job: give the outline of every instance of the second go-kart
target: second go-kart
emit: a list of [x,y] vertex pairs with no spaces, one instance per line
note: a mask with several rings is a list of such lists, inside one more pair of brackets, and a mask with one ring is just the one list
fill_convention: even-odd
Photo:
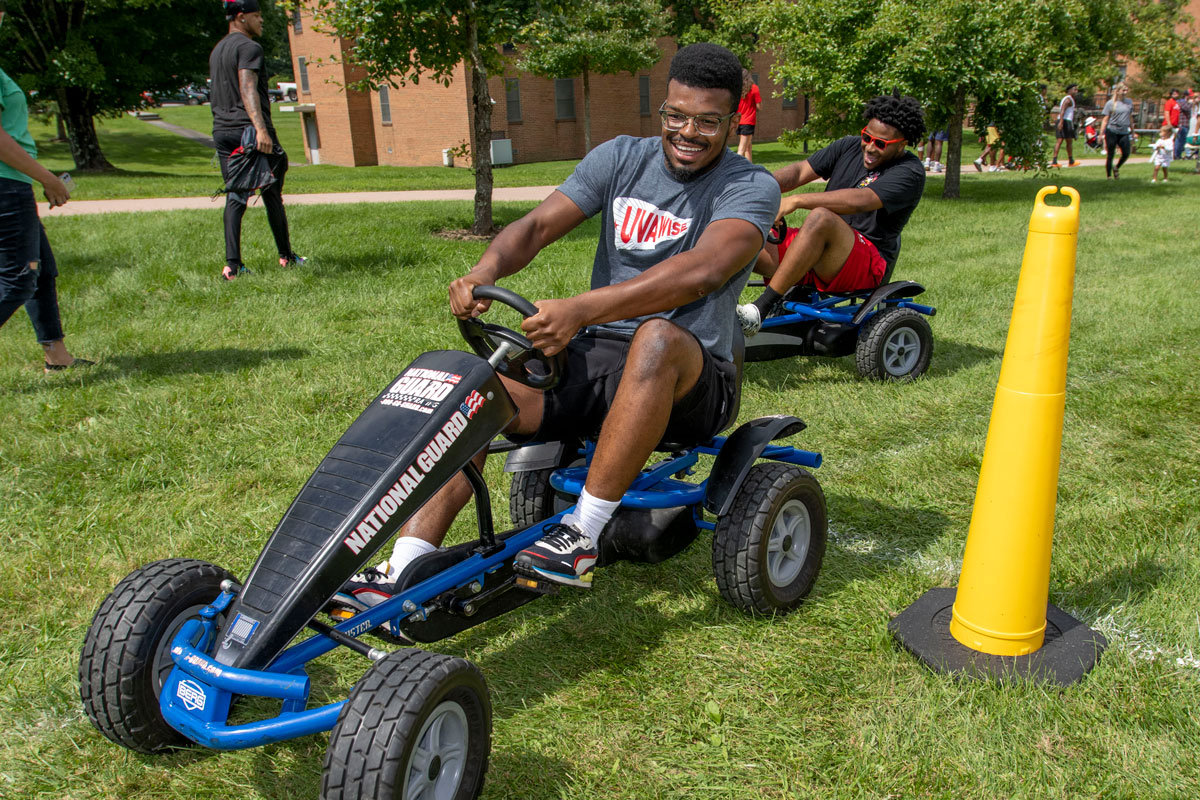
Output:
[[[802,356],[844,357],[853,354],[859,374],[867,378],[889,381],[911,381],[923,374],[929,366],[933,348],[932,330],[925,318],[937,314],[933,307],[913,302],[911,298],[926,291],[922,285],[909,281],[890,281],[891,271],[889,267],[880,286],[872,289],[850,292],[820,292],[809,286],[796,286],[786,294],[778,312],[763,320],[760,332],[746,340],[745,361],[755,362]],[[777,244],[783,236],[778,225],[768,236],[768,241]]]
[[[86,635],[79,668],[81,695],[87,716],[103,735],[132,751],[151,753],[194,743],[216,749],[241,749],[330,730],[322,786],[322,798],[472,798],[481,789],[490,751],[491,705],[485,678],[469,661],[408,646],[382,650],[379,641],[437,642],[539,597],[550,588],[513,574],[513,557],[541,537],[544,524],[560,519],[582,487],[593,445],[544,443],[510,454],[516,528],[495,533],[487,488],[472,460],[518,413],[499,375],[544,389],[556,384],[562,363],[535,350],[521,333],[472,319],[459,327],[476,353],[437,351],[422,354],[381,392],[335,444],[290,505],[243,583],[227,570],[200,560],[176,558],[155,562],[130,573],[99,606]],[[680,552],[703,530],[712,531],[712,562],[719,593],[748,613],[777,614],[794,609],[813,586],[824,555],[827,525],[824,495],[807,469],[820,466],[820,454],[774,443],[805,428],[794,416],[755,419],[696,448],[663,444],[666,454],[639,475],[601,539],[601,566],[619,560],[656,562]],[[474,489],[479,538],[426,555],[409,567],[396,596],[347,619],[321,617],[331,598],[436,490],[461,471]],[[341,645],[372,662],[346,700],[310,707],[309,663]],[[231,721],[231,708],[244,697],[269,698],[279,712],[248,721]],[[499,287],[479,287],[475,297],[498,300],[529,316],[537,311],[527,300]],[[687,481],[701,457],[712,457],[707,479]]]

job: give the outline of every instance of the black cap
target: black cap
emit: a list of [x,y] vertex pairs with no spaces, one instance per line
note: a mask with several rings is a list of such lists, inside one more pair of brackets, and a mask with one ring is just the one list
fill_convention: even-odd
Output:
[[238,13],[254,13],[260,11],[260,6],[258,0],[223,0],[223,4],[227,20],[232,21]]

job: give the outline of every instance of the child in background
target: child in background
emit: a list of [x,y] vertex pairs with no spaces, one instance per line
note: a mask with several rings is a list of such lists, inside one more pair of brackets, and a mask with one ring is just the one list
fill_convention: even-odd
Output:
[[1163,173],[1162,183],[1168,182],[1168,170],[1173,158],[1174,138],[1174,129],[1169,125],[1163,125],[1159,132],[1159,138],[1153,143],[1151,162],[1154,166],[1152,183],[1158,183],[1157,178],[1160,167]]

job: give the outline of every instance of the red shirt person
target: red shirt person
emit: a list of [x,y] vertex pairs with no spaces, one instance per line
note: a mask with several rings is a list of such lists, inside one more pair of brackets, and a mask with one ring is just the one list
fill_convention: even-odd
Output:
[[755,129],[758,108],[761,103],[761,94],[749,71],[743,68],[742,72],[743,82],[743,92],[738,105],[739,122],[737,129],[739,137],[738,154],[752,162],[752,142]]

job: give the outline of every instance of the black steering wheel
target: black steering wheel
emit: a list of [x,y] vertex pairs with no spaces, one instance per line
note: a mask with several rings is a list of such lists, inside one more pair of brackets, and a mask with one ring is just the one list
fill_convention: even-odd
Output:
[[787,228],[786,220],[781,218],[775,224],[768,232],[766,236],[767,243],[772,244],[780,244],[786,236]]
[[[566,360],[565,350],[551,357],[536,349],[524,335],[505,327],[473,318],[458,320],[459,330],[464,339],[479,356],[490,360],[495,352],[505,343],[510,351],[495,366],[496,371],[505,377],[532,388],[543,390],[551,388],[559,382]],[[532,303],[514,292],[494,285],[484,285],[473,288],[473,299],[499,301],[527,317],[537,314],[539,310]]]

